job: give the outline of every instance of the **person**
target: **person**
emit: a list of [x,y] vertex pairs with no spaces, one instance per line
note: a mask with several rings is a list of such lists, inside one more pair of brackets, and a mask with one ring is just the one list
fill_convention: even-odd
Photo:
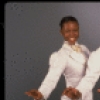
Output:
[[[87,67],[85,76],[84,76],[76,87],[77,88],[71,88],[69,91],[69,88],[66,88],[63,92],[62,94],[67,96],[68,92],[67,94],[67,90],[69,92],[69,96],[72,97],[72,95],[74,99],[78,99],[76,97],[78,97],[78,91],[79,92],[83,95],[82,98],[82,100],[92,100],[91,96],[89,94],[90,90],[91,92],[92,90],[96,84],[99,79],[100,75],[100,47],[98,48],[90,54],[87,64]],[[96,89],[98,90],[96,91],[100,93],[100,89]],[[76,94],[77,96],[75,97],[74,95]]]
[[[38,89],[32,89],[24,93],[27,95],[32,97],[36,100],[48,99],[52,92],[56,87],[59,80],[62,74],[63,75],[64,75],[66,83],[66,87],[73,87],[75,88],[78,84],[83,76],[85,75],[85,71],[87,66],[86,63],[88,59],[90,52],[88,48],[85,45],[81,44],[78,43],[79,33],[79,23],[77,19],[75,17],[71,16],[66,16],[62,18],[59,25],[60,25],[60,32],[62,36],[64,39],[62,46],[58,50],[53,52],[50,56],[49,61],[49,65],[48,72],[45,77],[40,86]],[[82,95],[80,94],[82,93],[78,92],[78,98]],[[61,96],[61,99],[64,100],[63,96]],[[91,94],[92,95],[90,90],[89,94]],[[68,97],[70,97],[69,95]],[[71,99],[73,99],[72,97]],[[86,98],[85,100],[87,100]]]

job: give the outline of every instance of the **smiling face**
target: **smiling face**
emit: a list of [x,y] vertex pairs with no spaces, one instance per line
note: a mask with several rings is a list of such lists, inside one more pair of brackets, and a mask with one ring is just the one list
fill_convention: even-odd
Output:
[[63,36],[66,42],[67,40],[70,45],[74,45],[77,40],[79,36],[79,26],[77,22],[73,21],[67,21],[69,22],[65,22],[62,26],[61,31],[62,36]]

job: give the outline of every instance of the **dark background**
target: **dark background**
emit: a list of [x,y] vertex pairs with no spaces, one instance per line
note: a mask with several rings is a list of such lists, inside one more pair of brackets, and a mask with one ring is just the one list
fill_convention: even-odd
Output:
[[[69,15],[75,16],[79,21],[80,25],[80,35],[79,42],[87,46],[90,50],[91,51],[96,50],[100,45],[100,3],[90,2],[37,2],[9,2],[4,5],[5,25],[5,78],[5,100],[34,100],[23,93],[25,92],[33,88],[34,88],[38,89],[47,72],[49,65],[48,67],[48,62],[50,54],[55,51],[59,49],[62,45],[63,41],[63,39],[59,31],[60,30],[59,23],[62,17]],[[57,87],[52,93],[49,99],[47,100],[60,100],[60,97],[62,92],[65,87],[65,81],[63,75],[58,83]],[[98,93],[97,92],[97,88],[100,88],[100,80],[98,80],[94,89],[93,90],[94,96],[94,100],[100,100],[100,94]]]

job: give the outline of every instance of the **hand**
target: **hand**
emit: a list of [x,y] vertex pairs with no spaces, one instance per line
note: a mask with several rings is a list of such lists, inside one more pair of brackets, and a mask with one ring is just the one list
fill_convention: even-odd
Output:
[[29,96],[34,98],[36,100],[41,100],[43,98],[43,94],[42,96],[41,92],[37,91],[39,90],[33,89],[27,92],[24,93]]
[[62,95],[66,95],[67,96],[71,99],[74,100],[75,99],[79,99],[82,95],[77,89],[70,87],[68,88],[67,88],[63,91]]
[[98,90],[96,91],[100,93],[100,89],[96,89]]

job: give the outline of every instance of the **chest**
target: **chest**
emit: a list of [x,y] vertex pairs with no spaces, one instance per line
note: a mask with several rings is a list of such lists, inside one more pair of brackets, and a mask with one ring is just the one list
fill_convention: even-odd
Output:
[[67,76],[68,75],[73,76],[71,75],[76,76],[80,76],[78,75],[82,76],[85,72],[86,67],[86,63],[87,59],[84,54],[78,54],[74,52],[74,53],[69,54],[68,56],[69,56],[67,60],[66,68],[64,72]]

